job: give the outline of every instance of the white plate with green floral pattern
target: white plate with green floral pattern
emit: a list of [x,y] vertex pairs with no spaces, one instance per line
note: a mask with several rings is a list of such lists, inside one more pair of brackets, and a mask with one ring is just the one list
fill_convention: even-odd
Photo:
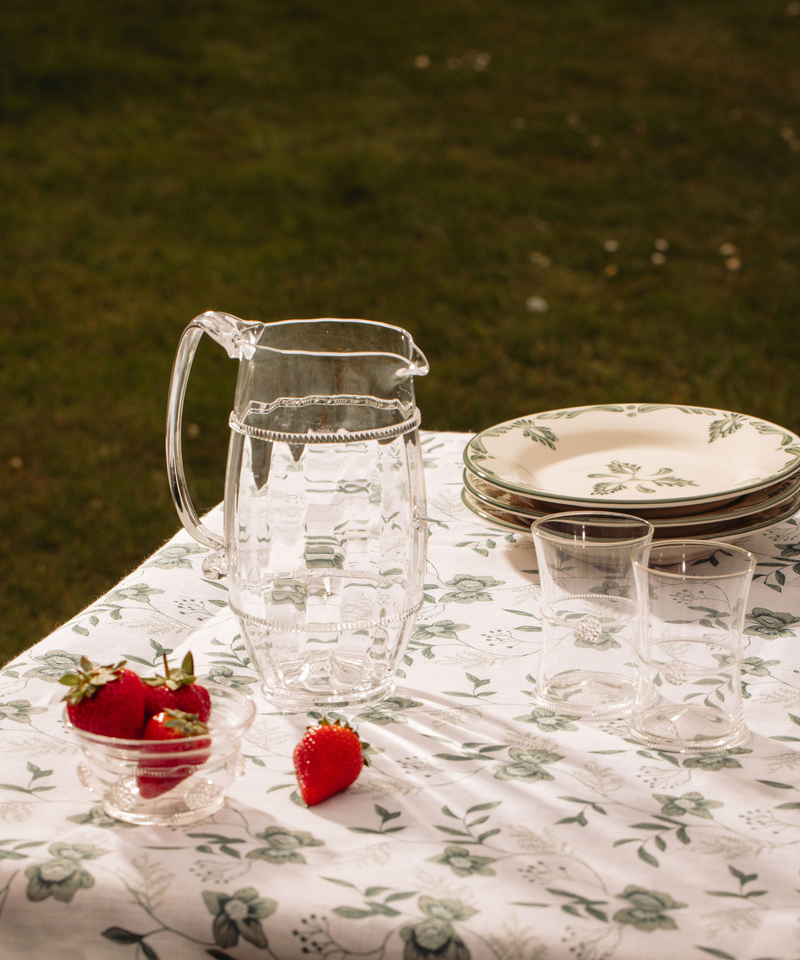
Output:
[[599,504],[644,505],[709,504],[768,486],[800,469],[800,437],[778,425],[738,413],[707,408],[660,404],[622,404],[578,407],[542,412],[496,425],[476,435],[465,447],[464,460],[469,470],[502,488],[543,501],[588,506]]

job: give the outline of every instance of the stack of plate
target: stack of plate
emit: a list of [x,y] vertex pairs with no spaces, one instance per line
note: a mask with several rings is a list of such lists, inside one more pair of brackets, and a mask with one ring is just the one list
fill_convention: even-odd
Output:
[[787,519],[800,509],[800,437],[780,426],[742,414],[705,408],[660,404],[623,404],[577,407],[544,412],[496,425],[475,436],[464,449],[463,501],[475,514],[499,526],[527,530],[535,519],[558,512],[597,509],[628,513],[647,519],[655,527],[655,538],[732,540]]

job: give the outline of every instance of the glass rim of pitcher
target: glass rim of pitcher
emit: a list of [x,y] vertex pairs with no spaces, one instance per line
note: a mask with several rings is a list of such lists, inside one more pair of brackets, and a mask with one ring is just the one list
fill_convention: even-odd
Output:
[[[750,551],[738,546],[718,541],[687,538],[677,538],[668,540],[660,540],[641,546],[634,551],[631,560],[634,568],[646,573],[677,581],[696,580],[714,580],[733,579],[752,574],[757,562],[756,557]],[[687,549],[697,549],[712,548],[714,552],[722,550],[741,560],[747,559],[746,563],[738,570],[725,572],[712,567],[711,571],[702,572],[679,572],[675,573],[649,565],[652,551],[678,547]],[[646,553],[648,562],[642,561]]]
[[[291,347],[282,347],[261,343],[257,341],[251,344],[256,351],[266,351],[286,355],[330,357],[395,357],[405,362],[427,367],[427,360],[409,331],[395,324],[361,318],[333,317],[319,317],[317,318],[298,318],[264,322],[256,321],[244,321],[244,323],[263,328],[260,333],[273,328],[292,325],[328,323],[360,325],[374,327],[380,327],[395,332],[409,344],[411,356],[407,356],[392,350],[371,349],[373,350],[357,349],[336,351],[321,349],[306,349]],[[415,359],[414,354],[417,354],[422,363]]]
[[626,522],[630,522],[630,527],[637,526],[645,532],[628,537],[593,538],[584,540],[589,545],[608,545],[641,542],[643,548],[648,545],[654,533],[654,526],[646,520],[631,514],[597,510],[582,510],[551,514],[539,518],[530,525],[534,537],[539,536],[551,542],[558,543],[569,541],[575,543],[585,538],[559,536],[555,531],[545,530],[547,523],[572,522],[577,527],[582,523],[589,525],[595,524],[599,527],[606,525],[610,527],[619,521],[623,521],[618,525],[623,528]]

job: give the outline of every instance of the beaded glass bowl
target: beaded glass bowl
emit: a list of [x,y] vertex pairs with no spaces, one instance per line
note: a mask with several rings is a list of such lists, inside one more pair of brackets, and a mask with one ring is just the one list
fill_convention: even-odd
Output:
[[220,809],[231,785],[242,772],[241,742],[257,714],[254,700],[237,690],[219,684],[205,684],[211,696],[211,711],[208,735],[169,741],[132,740],[102,736],[79,729],[70,723],[65,711],[64,717],[68,729],[81,745],[85,758],[78,764],[78,775],[84,786],[100,796],[103,809],[110,816],[125,822],[141,825],[179,826],[202,820]]

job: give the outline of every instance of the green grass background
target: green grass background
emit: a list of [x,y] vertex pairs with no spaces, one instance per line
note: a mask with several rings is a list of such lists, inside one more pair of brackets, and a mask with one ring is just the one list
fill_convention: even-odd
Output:
[[[618,401],[686,402],[741,411],[799,430],[798,375],[800,100],[800,7],[783,0],[257,0],[5,0],[0,10],[0,397],[5,419],[0,440],[0,661],[38,640],[114,584],[178,528],[162,464],[166,390],[179,332],[193,316],[210,307],[258,320],[356,315],[406,326],[429,358],[432,373],[416,385],[425,428],[475,431],[507,418],[565,405]],[[236,365],[211,341],[201,343],[185,415],[196,427],[185,443],[190,481],[199,510],[220,500]],[[727,268],[721,245],[734,244],[741,269]],[[651,261],[658,238],[669,241],[662,265]],[[547,301],[547,312],[531,312],[525,304],[534,295]]]

